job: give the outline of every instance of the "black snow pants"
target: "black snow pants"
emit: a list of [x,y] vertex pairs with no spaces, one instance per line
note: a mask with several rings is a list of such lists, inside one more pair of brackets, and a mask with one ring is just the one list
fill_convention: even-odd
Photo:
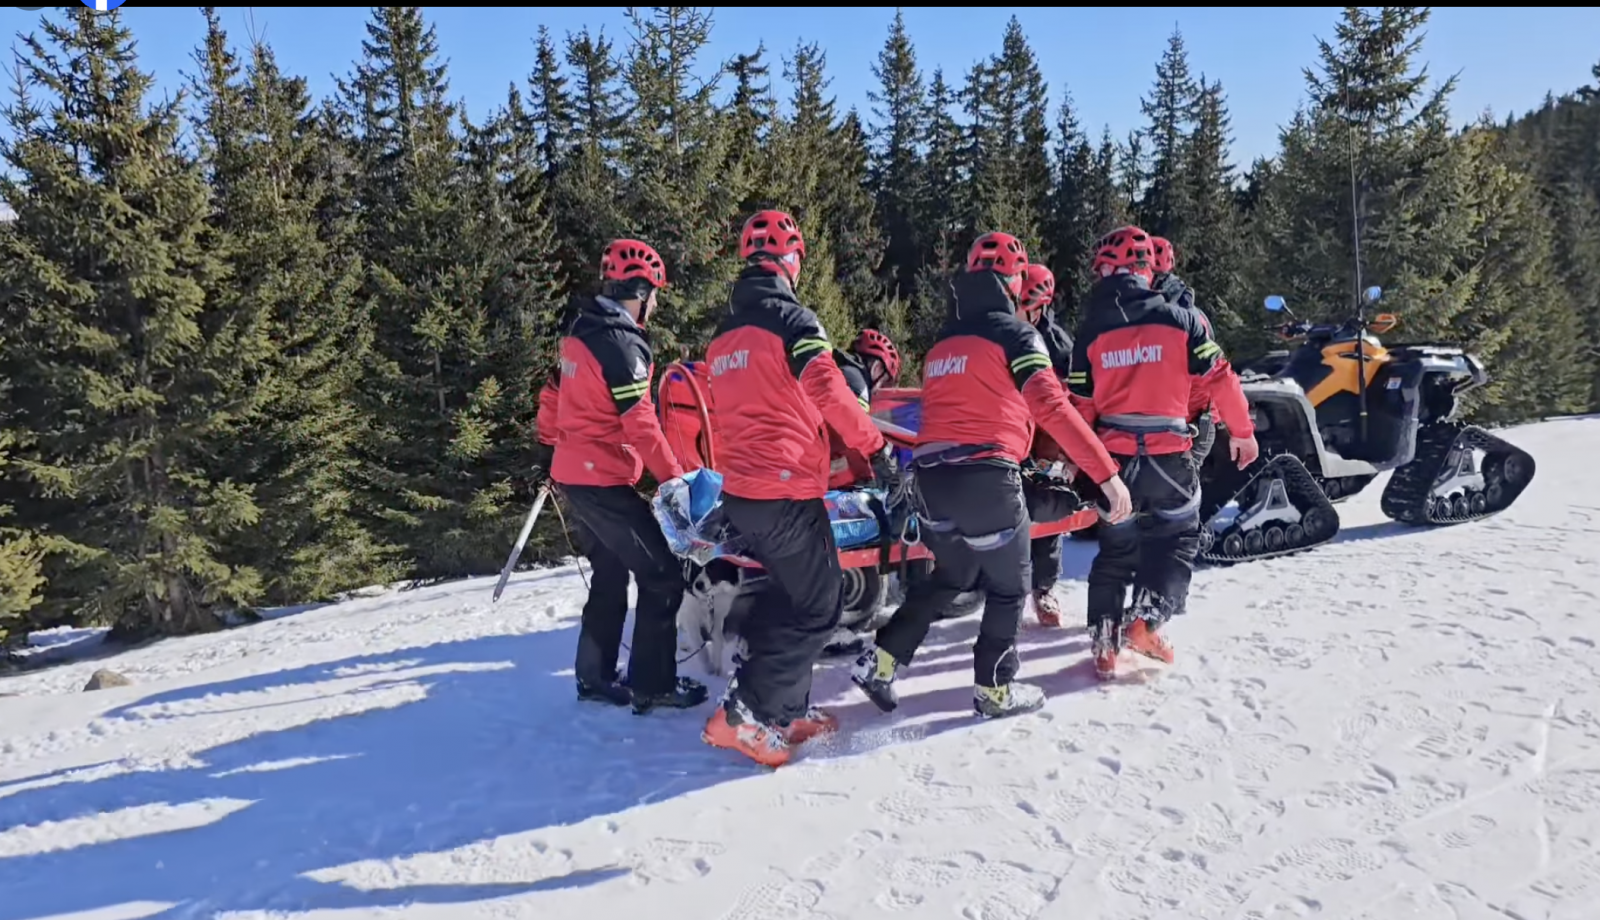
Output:
[[575,667],[576,679],[595,686],[609,683],[615,675],[628,608],[629,573],[639,586],[629,665],[629,688],[640,695],[672,692],[676,683],[677,616],[685,589],[681,562],[672,554],[646,500],[630,486],[561,485],[560,490],[576,517],[578,542],[592,569],[589,596],[584,606]]
[[762,607],[753,611],[742,629],[748,655],[734,676],[736,695],[758,720],[783,726],[807,713],[814,668],[841,618],[843,601],[842,571],[826,505],[822,498],[803,500],[753,500],[724,494],[721,502],[729,522],[741,537],[748,556],[762,564],[769,580]]
[[[1023,486],[1030,523],[1053,523],[1061,520],[1078,511],[1082,504],[1066,482],[1057,484],[1042,477],[1029,475],[1023,477]],[[1049,590],[1059,578],[1062,554],[1061,542],[1062,534],[1031,540],[1032,590],[1036,592]]]
[[1101,621],[1123,622],[1128,588],[1133,586],[1136,607],[1145,608],[1158,625],[1184,609],[1199,543],[1198,474],[1189,452],[1130,457],[1114,455],[1132,499],[1134,516],[1113,527],[1102,521],[1098,530],[1099,548],[1088,575],[1088,625],[1092,628]]
[[1025,600],[1031,586],[1029,516],[1019,471],[1014,467],[978,462],[920,467],[916,473],[916,489],[922,506],[921,539],[936,558],[931,577],[913,582],[902,605],[875,637],[876,645],[902,663],[910,663],[932,625],[960,593],[980,588],[985,592],[985,606],[974,650],[974,683],[985,688],[1009,685],[1019,666],[1015,645]]

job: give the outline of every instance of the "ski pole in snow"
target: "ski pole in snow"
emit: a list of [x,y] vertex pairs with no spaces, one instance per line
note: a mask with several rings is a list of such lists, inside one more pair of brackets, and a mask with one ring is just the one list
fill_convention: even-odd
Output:
[[498,601],[522,552],[551,489],[550,482],[546,481],[540,487],[535,501],[524,523],[494,590],[491,603]]

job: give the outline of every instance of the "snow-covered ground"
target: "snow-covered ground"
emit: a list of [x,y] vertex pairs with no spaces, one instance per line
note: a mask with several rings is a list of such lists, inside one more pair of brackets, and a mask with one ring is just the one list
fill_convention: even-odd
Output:
[[[980,723],[970,715],[970,620],[942,625],[904,685],[903,715],[885,718],[850,689],[839,661],[818,675],[818,693],[844,720],[844,736],[774,774],[698,742],[704,711],[643,718],[577,704],[569,666],[582,584],[571,569],[522,575],[492,608],[489,579],[357,600],[231,631],[0,680],[0,728],[0,920],[275,915],[681,920],[863,920],[867,918],[1272,920],[1293,917],[1447,920],[1593,919],[1600,903],[1600,479],[1600,420],[1566,420],[1517,429],[1507,435],[1539,458],[1539,477],[1513,510],[1486,523],[1422,532],[1386,522],[1376,508],[1382,480],[1346,506],[1340,542],[1309,555],[1198,574],[1189,616],[1173,625],[1179,664],[1147,682],[1100,686],[1091,678],[1081,629],[1024,632],[1024,671],[1054,695],[1044,712],[1007,722]],[[1070,543],[1061,595],[1078,611],[1092,544]],[[119,670],[134,686],[78,693],[97,667]]]

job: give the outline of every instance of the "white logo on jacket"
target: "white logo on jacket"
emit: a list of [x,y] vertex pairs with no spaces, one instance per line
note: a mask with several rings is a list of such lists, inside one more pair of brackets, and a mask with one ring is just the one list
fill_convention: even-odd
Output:
[[1102,351],[1100,355],[1101,370],[1134,366],[1144,364],[1159,363],[1162,359],[1163,345],[1148,345]]
[[727,354],[715,357],[710,361],[712,376],[720,376],[730,371],[747,369],[749,350],[738,350]]
[[954,374],[965,374],[968,358],[965,354],[935,359],[927,363],[924,374],[925,380]]

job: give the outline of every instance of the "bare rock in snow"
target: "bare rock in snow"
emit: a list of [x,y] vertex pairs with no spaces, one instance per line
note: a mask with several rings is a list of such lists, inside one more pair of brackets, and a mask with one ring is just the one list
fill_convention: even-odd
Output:
[[126,677],[117,672],[106,669],[100,669],[95,671],[84,687],[85,692],[100,690],[114,687],[129,686],[133,683]]

